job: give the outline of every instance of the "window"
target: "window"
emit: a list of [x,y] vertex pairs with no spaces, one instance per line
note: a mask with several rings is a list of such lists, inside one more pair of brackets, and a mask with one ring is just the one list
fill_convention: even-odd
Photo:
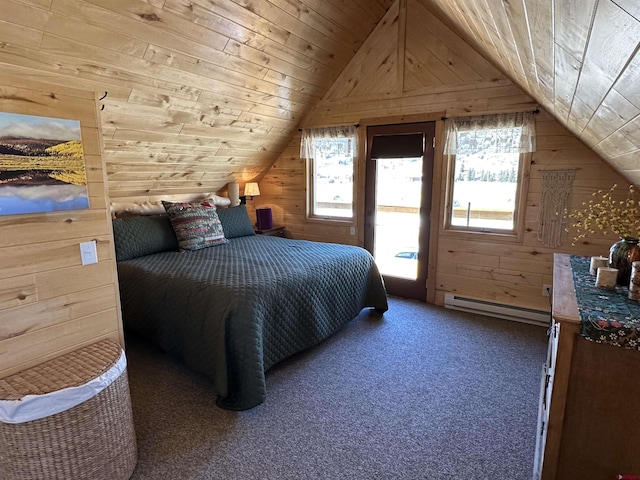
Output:
[[308,160],[309,184],[309,206],[308,211],[309,217],[322,218],[352,219],[354,207],[354,159],[357,148],[357,131],[355,126],[332,127],[304,130],[302,136],[300,157]]
[[535,150],[535,134],[533,113],[513,114],[491,115],[461,119],[447,119],[446,132],[445,155],[450,155],[448,177],[446,227],[451,230],[461,230],[508,234],[514,234],[518,231],[520,213],[524,203],[523,174],[526,165],[527,153]]

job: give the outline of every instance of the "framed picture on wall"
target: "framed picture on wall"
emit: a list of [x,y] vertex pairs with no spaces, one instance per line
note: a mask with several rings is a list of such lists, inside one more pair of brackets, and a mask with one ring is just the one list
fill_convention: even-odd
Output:
[[0,112],[0,215],[8,215],[82,209],[89,208],[86,174],[80,126],[80,121],[46,117]]

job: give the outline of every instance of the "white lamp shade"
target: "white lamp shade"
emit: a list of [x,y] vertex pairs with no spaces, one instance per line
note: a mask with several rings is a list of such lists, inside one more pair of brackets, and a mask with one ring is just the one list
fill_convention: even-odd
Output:
[[258,185],[258,183],[253,182],[249,182],[245,184],[244,192],[244,196],[256,196],[260,195],[260,191]]

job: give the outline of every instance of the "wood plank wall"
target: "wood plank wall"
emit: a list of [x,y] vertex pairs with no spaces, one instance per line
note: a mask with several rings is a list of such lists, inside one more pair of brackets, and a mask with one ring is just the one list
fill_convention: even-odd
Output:
[[[313,112],[305,120],[305,126],[361,123],[361,136],[366,125],[434,119],[438,123],[437,136],[442,134],[442,116],[449,116],[533,110],[539,106],[416,0],[408,0],[393,7]],[[545,248],[537,238],[542,169],[576,169],[571,208],[580,206],[595,189],[625,184],[624,180],[545,111],[536,115],[537,149],[532,158],[525,222],[525,234],[520,242],[504,243],[484,234],[473,238],[446,233],[443,229],[445,168],[442,154],[437,153],[434,171],[434,200],[431,261],[428,297],[442,305],[445,293],[449,292],[516,305],[549,310],[548,299],[542,296],[542,284],[552,284],[552,253],[556,251],[584,254],[604,254],[616,238],[599,236],[575,247],[571,247],[571,239],[560,249]],[[305,213],[306,176],[304,163],[299,157],[299,134],[292,141],[259,185],[264,195],[257,199],[256,206],[269,206],[273,209],[275,222],[285,224],[291,237],[363,245],[363,162],[361,157],[357,171],[356,236],[349,235],[350,224],[307,220]],[[406,45],[396,59],[386,58],[400,44]],[[403,65],[404,73],[379,67],[384,65]],[[382,55],[370,45],[392,45]],[[358,81],[363,77],[370,88],[362,87]],[[442,137],[437,137],[437,145],[442,145]],[[400,25],[404,16],[407,25]]]
[[[123,343],[122,328],[110,216],[108,208],[104,163],[102,157],[100,127],[98,121],[95,93],[57,86],[51,86],[32,80],[3,74],[0,78],[0,111],[79,120],[85,157],[90,208],[85,210],[64,211],[36,214],[0,216],[0,350],[0,378],[77,348],[105,338]],[[97,242],[98,264],[81,266],[80,243],[93,240]]]

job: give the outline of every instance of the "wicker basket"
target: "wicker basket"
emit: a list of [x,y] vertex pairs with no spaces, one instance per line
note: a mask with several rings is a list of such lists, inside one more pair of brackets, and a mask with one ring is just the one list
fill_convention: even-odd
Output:
[[[22,423],[7,423],[0,421],[0,478],[16,480],[25,479],[73,479],[110,480],[129,479],[137,463],[137,450],[126,368],[114,381],[96,395],[69,409],[43,418]],[[46,395],[66,388],[79,387],[112,369],[122,354],[121,346],[109,340],[104,340],[0,380],[0,400],[21,400],[27,395]]]

